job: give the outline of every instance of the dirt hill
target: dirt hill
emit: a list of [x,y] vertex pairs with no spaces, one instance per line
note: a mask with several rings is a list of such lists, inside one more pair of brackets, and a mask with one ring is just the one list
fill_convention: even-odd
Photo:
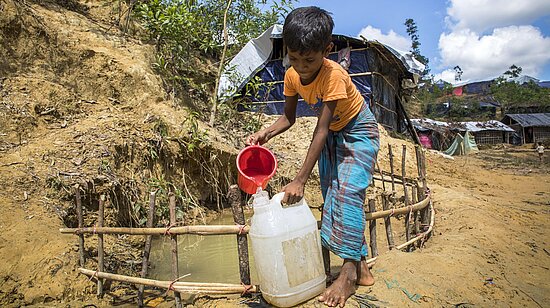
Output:
[[[119,14],[116,4],[99,1],[30,1],[0,0],[0,185],[0,283],[0,305],[12,307],[27,305],[79,307],[88,304],[106,307],[114,303],[131,305],[135,291],[127,287],[118,287],[102,300],[95,298],[95,284],[77,273],[78,257],[76,236],[59,234],[59,227],[75,227],[74,188],[77,183],[82,193],[88,226],[95,224],[98,196],[105,193],[111,201],[106,208],[106,224],[111,226],[138,225],[144,211],[148,192],[153,189],[165,192],[169,189],[177,191],[181,210],[178,217],[189,223],[202,222],[223,204],[223,196],[236,177],[234,158],[242,144],[203,124],[184,103],[176,101],[166,94],[161,80],[152,69],[154,47],[121,33],[116,26]],[[550,252],[549,223],[550,190],[549,161],[539,165],[533,153],[516,153],[505,150],[486,150],[479,155],[449,160],[436,153],[428,152],[428,174],[437,212],[435,233],[424,248],[411,253],[394,251],[382,254],[373,270],[378,283],[372,288],[359,288],[358,293],[369,292],[390,307],[411,306],[515,306],[542,307],[549,302]],[[291,130],[268,144],[280,161],[277,178],[272,181],[275,191],[297,172],[307,149],[316,119],[301,118]],[[130,273],[131,260],[140,259],[141,238],[121,237],[116,241],[107,241],[108,271]],[[411,142],[392,138],[383,130],[379,163],[384,170],[389,170],[388,143],[398,150],[405,144],[408,154],[414,152]],[[240,297],[202,297],[190,302],[197,307],[239,306]],[[318,176],[315,172],[307,186],[306,198],[310,204],[320,204]],[[92,259],[96,256],[94,236],[86,239]],[[150,305],[171,306],[168,299]],[[420,294],[417,304],[406,294]],[[275,118],[263,116],[261,120],[267,125]],[[358,303],[350,299],[349,306],[356,307]],[[305,307],[316,306],[311,300]],[[415,161],[410,154],[406,160]]]

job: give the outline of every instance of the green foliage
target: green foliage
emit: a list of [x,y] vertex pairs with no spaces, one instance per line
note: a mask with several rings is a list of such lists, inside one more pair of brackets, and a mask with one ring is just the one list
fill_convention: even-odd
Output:
[[[161,225],[169,225],[169,193],[173,191],[177,203],[181,205],[176,206],[176,220],[181,221],[185,212],[182,209],[188,210],[189,208],[199,206],[188,197],[178,187],[161,176],[157,178],[149,178],[148,185],[148,191],[156,191],[156,199],[157,203],[155,216]],[[145,207],[141,204],[135,204],[134,209],[135,213],[138,214],[137,217],[142,217],[139,221],[140,224],[145,224],[147,215],[145,209]]]
[[532,81],[526,84],[521,85],[512,81],[508,81],[503,77],[499,77],[491,87],[491,91],[494,97],[500,102],[502,107],[506,109],[513,107],[524,107],[537,106],[546,107],[550,106],[550,89],[540,87]]
[[207,140],[208,135],[207,131],[202,130],[199,125],[198,118],[198,112],[191,112],[188,118],[184,120],[184,124],[187,124],[187,128],[188,130],[187,134],[183,140],[179,140],[185,144],[187,152],[189,153],[193,152],[196,148],[202,147]]
[[414,20],[408,17],[405,22],[406,29],[407,33],[411,39],[411,51],[414,57],[426,66],[423,75],[424,76],[428,75],[430,71],[428,64],[429,64],[429,59],[420,53],[420,46],[421,44],[419,40],[418,29],[416,24]]
[[503,109],[504,110],[514,107],[526,107],[539,106],[545,108],[550,107],[550,89],[540,87],[532,81],[526,84],[521,85],[508,79],[521,76],[522,68],[514,64],[498,78],[495,81],[491,86],[491,91],[494,97],[500,102]]
[[[242,93],[237,94],[233,99],[230,99],[220,103],[219,110],[219,121],[221,126],[226,130],[230,130],[233,128],[238,128],[242,133],[247,134],[253,133],[259,130],[262,127],[261,112],[254,116],[237,115],[236,106],[241,105],[248,107],[257,103],[250,100],[251,97],[256,97],[261,101],[265,101],[274,87],[274,82],[270,82],[264,83],[259,76],[254,76],[245,86]],[[259,97],[259,93],[264,93],[262,97]],[[234,136],[233,137],[239,138],[242,136]]]
[[521,75],[522,69],[522,68],[513,64],[514,65],[510,66],[509,70],[508,70],[504,72],[504,75],[511,77],[518,77]]
[[[227,1],[217,0],[189,1],[181,0],[151,0],[137,3],[134,13],[139,19],[149,34],[149,38],[156,43],[157,53],[154,68],[160,73],[168,90],[177,98],[192,86],[206,95],[208,87],[204,87],[204,71],[197,70],[197,63],[209,64],[208,59],[215,58],[224,45],[224,36],[223,19]],[[257,36],[287,13],[295,0],[287,0],[269,1],[269,7],[267,0],[234,0],[228,12],[227,28],[229,35],[229,47],[227,55],[229,59],[250,39]],[[208,82],[211,88],[215,83],[215,78],[209,78]]]

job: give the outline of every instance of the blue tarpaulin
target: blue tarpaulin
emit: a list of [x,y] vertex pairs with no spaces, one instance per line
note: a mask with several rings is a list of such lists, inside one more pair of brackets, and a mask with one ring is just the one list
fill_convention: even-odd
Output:
[[[252,102],[257,102],[256,104],[252,103],[245,106],[240,105],[238,110],[261,111],[267,114],[282,114],[284,106],[283,84],[285,71],[281,58],[267,62],[265,66],[255,75],[262,79],[263,84],[255,97],[250,97]],[[366,49],[352,50],[350,55],[351,63],[348,72],[352,76],[352,80],[363,97],[369,101],[369,97],[371,93],[371,76],[364,75],[358,76],[353,76],[353,74],[360,74],[369,71],[366,53]],[[308,105],[300,98],[297,108],[297,116],[316,116],[320,107],[319,103],[312,106]],[[332,53],[327,57],[332,60],[337,61],[338,53]]]

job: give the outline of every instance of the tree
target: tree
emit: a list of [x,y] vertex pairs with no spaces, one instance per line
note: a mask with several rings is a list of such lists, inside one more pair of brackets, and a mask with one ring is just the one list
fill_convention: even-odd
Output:
[[518,77],[521,75],[522,69],[520,66],[516,66],[514,63],[508,70],[504,72],[504,75],[508,76],[509,78],[513,78]]
[[455,81],[457,82],[461,80],[461,77],[463,73],[462,69],[458,65],[453,68],[455,71]]
[[428,75],[430,70],[428,65],[429,59],[421,54],[419,48],[421,44],[419,40],[418,29],[414,20],[410,18],[405,20],[405,24],[407,33],[411,39],[411,48],[410,50],[414,57],[427,67],[424,69],[423,76]]
[[550,89],[544,88],[541,87],[532,81],[521,85],[508,79],[520,76],[522,68],[513,64],[503,75],[496,79],[491,88],[492,95],[500,102],[503,111],[513,107],[529,107],[538,106],[544,109],[550,107]]

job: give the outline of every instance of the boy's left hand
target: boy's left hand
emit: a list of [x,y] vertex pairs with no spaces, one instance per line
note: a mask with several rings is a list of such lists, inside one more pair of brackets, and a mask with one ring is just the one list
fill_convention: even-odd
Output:
[[297,203],[303,198],[305,185],[295,180],[283,187],[282,191],[286,193],[285,194],[282,200],[282,203],[287,205],[291,205]]

